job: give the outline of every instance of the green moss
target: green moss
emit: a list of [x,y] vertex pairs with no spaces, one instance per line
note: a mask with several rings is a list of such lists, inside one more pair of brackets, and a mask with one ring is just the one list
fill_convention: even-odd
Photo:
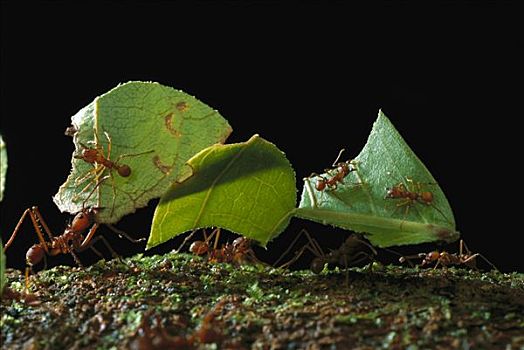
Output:
[[[375,266],[372,271],[356,268],[349,270],[347,287],[345,271],[326,271],[317,276],[307,271],[288,272],[261,265],[237,266],[226,264],[208,264],[202,259],[187,255],[167,254],[163,256],[144,257],[140,255],[121,261],[100,262],[86,269],[57,267],[30,277],[38,303],[27,304],[23,300],[3,300],[0,306],[1,336],[7,347],[18,348],[29,342],[43,348],[53,349],[74,347],[104,349],[127,347],[136,339],[144,321],[154,328],[157,318],[169,336],[189,336],[199,328],[208,314],[213,313],[211,327],[223,336],[215,344],[206,347],[228,348],[236,346],[302,348],[313,346],[327,347],[334,345],[343,348],[359,343],[363,346],[413,349],[466,347],[489,349],[524,346],[524,274],[484,273],[462,269],[423,269],[394,266]],[[10,289],[23,291],[24,277],[21,272],[10,270],[7,275]]]

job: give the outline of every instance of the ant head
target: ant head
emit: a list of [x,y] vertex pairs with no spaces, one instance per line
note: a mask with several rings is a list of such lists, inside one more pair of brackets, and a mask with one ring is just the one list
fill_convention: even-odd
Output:
[[250,242],[247,238],[243,237],[239,237],[235,239],[232,244],[234,249],[241,250],[245,250],[249,249],[250,245]]
[[98,209],[96,208],[86,208],[88,209],[84,209],[75,215],[72,222],[69,226],[69,227],[74,229],[76,231],[80,231],[87,228],[88,227],[93,223],[96,213],[98,213]]
[[202,241],[194,241],[189,248],[189,251],[194,254],[199,256],[204,254],[208,252],[209,248],[209,247],[206,242]]
[[324,259],[318,257],[312,260],[310,268],[313,273],[317,274],[320,274],[321,272],[324,268],[325,263]]
[[322,191],[326,188],[327,184],[327,180],[324,178],[323,177],[319,177],[317,180],[315,187],[317,191]]
[[27,265],[32,266],[33,266],[41,262],[45,254],[45,251],[40,245],[36,244],[29,248],[29,249],[26,254],[26,261]]

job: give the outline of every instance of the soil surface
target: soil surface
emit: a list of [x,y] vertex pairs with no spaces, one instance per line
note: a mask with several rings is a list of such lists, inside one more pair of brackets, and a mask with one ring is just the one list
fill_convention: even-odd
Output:
[[169,254],[162,256],[144,257],[140,255],[121,261],[100,262],[88,268],[57,267],[31,276],[30,294],[24,294],[25,276],[20,271],[8,270],[8,285],[0,305],[2,349],[244,349],[520,349],[524,348],[524,274],[483,273],[464,269],[426,269],[374,265],[372,271],[353,267],[347,274],[343,271],[325,271],[318,276],[308,271],[291,272],[260,265],[211,264],[202,259],[182,254]]

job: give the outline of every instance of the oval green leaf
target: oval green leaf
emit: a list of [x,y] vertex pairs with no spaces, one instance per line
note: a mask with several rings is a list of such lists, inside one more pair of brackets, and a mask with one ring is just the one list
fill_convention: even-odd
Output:
[[[192,156],[211,145],[224,142],[231,132],[231,128],[226,120],[215,110],[195,98],[181,91],[152,82],[130,82],[118,86],[95,100],[72,117],[72,126],[69,130],[74,133],[75,152],[72,159],[72,172],[54,197],[55,202],[62,212],[76,213],[84,207],[96,207],[101,208],[96,221],[103,223],[116,223],[121,217],[146,205],[150,199],[159,197],[178,179],[188,171],[185,164]],[[94,166],[81,159],[74,158],[86,147],[95,149],[97,145],[103,152],[104,156],[119,165],[127,165],[132,170],[128,177],[120,176],[116,170],[111,170],[100,164]],[[109,144],[112,148],[109,157]]]
[[7,153],[5,143],[3,140],[2,136],[0,134],[0,201],[2,201],[5,188],[5,182],[7,170]]
[[[452,211],[446,197],[429,171],[409,147],[385,115],[380,111],[366,144],[360,154],[355,158],[354,163],[357,170],[352,172],[335,188],[318,191],[315,186],[318,177],[305,178],[300,205],[295,214],[299,217],[359,232],[364,233],[371,243],[380,247],[387,247],[396,245],[415,244],[440,240],[451,241],[458,239],[459,235],[455,228],[455,223]],[[386,198],[387,190],[402,183],[409,191],[420,192],[426,191],[433,193],[433,202],[428,206],[420,201],[407,203],[401,199]],[[333,174],[321,174],[327,178]]]
[[297,192],[294,171],[283,153],[276,146],[255,134],[248,142],[226,145],[214,145],[202,151],[191,159],[188,163],[193,169],[193,176],[181,183],[175,185],[162,197],[154,215],[152,228],[146,249],[156,246],[182,233],[200,228],[211,227],[221,227],[257,241],[264,246],[286,228],[295,209]]

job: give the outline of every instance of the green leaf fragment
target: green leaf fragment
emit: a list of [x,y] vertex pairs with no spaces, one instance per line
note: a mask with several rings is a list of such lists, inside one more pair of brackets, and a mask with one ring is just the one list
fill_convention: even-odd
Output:
[[[73,156],[71,173],[53,199],[62,212],[76,213],[84,207],[97,207],[101,209],[96,220],[101,223],[116,223],[121,217],[146,205],[150,199],[159,197],[179,178],[186,175],[189,170],[184,164],[195,154],[212,144],[224,142],[232,131],[228,123],[218,112],[195,98],[181,91],[152,82],[130,82],[118,86],[104,95],[98,97],[72,117],[75,151]],[[120,166],[127,165],[132,170],[129,176],[122,176],[115,170],[111,170],[101,164],[92,165],[81,159],[75,159],[74,154],[80,154],[85,147],[102,149],[104,156]],[[112,150],[109,156],[109,143]]]
[[5,190],[5,182],[7,170],[7,154],[5,142],[4,142],[2,137],[0,134],[0,201],[2,201],[4,192]]
[[294,214],[296,202],[296,185],[294,171],[285,156],[276,146],[255,134],[248,142],[226,145],[214,145],[195,155],[188,163],[194,170],[193,176],[184,182],[175,185],[162,197],[154,215],[151,232],[147,245],[147,249],[160,244],[184,232],[206,227],[221,227],[257,241],[264,246],[287,227],[290,219]]
[[[352,172],[335,188],[327,188],[320,192],[315,187],[318,177],[305,178],[300,205],[295,214],[299,217],[364,233],[371,243],[380,247],[387,247],[396,245],[415,244],[442,240],[453,241],[458,239],[460,233],[456,232],[454,217],[446,197],[429,171],[409,147],[385,115],[380,111],[366,144],[363,149],[353,162],[357,170]],[[433,200],[430,205],[417,201],[410,202],[400,198],[386,198],[387,190],[401,184],[410,191],[419,193],[425,191],[433,193]],[[322,174],[326,179],[336,174],[334,170],[329,173]]]

